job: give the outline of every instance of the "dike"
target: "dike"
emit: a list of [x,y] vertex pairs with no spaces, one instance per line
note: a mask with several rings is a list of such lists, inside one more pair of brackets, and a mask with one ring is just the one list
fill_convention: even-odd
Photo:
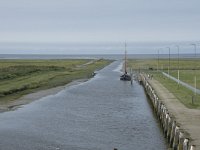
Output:
[[175,115],[170,112],[165,104],[165,102],[159,98],[160,94],[163,94],[161,93],[157,94],[158,91],[155,91],[150,82],[148,81],[152,80],[143,74],[140,74],[139,76],[139,80],[140,82],[143,86],[150,100],[156,115],[159,121],[160,121],[161,127],[163,129],[164,135],[166,138],[169,144],[170,149],[177,150],[195,150],[199,149],[193,142],[193,141],[188,132],[182,128],[181,124],[177,121]]

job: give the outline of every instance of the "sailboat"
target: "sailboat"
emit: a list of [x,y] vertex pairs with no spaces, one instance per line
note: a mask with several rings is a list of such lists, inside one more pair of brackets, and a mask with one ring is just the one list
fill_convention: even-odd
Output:
[[128,75],[127,70],[127,55],[126,46],[126,42],[125,45],[125,52],[124,65],[124,74],[120,76],[120,80],[127,81],[131,81],[131,77],[132,76]]

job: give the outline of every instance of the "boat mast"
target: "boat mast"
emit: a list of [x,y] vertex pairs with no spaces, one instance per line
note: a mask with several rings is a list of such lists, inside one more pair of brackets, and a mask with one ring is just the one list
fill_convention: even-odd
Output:
[[126,56],[127,58],[126,54],[127,56],[126,46],[127,46],[125,41],[125,75],[127,72],[127,68],[126,70],[127,64],[126,60],[127,62],[126,58],[127,60]]

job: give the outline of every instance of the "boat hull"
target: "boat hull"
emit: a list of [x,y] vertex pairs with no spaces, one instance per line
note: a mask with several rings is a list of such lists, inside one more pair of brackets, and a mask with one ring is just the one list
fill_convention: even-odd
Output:
[[125,81],[131,81],[131,77],[127,74],[123,74],[125,75],[120,76],[120,80]]

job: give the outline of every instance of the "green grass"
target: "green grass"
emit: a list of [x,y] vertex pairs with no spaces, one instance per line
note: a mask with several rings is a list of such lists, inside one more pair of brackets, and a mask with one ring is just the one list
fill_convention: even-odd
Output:
[[[152,68],[153,70],[157,70],[157,66],[159,70],[168,70],[169,63],[168,59],[160,59],[159,61],[156,59],[132,59],[128,60],[128,61],[134,69],[147,69]],[[180,59],[179,64],[178,66],[178,62],[177,59],[171,59],[170,62],[170,70],[177,70],[179,65],[179,69],[182,70],[194,70],[192,69],[200,70],[200,59]]]
[[18,98],[25,94],[38,91],[39,90],[51,88],[58,86],[64,85],[74,80],[84,78],[88,78],[92,77],[93,72],[102,68],[112,62],[110,61],[101,59],[88,64],[86,64],[92,60],[1,60],[0,63],[0,102],[5,102],[13,100]]
[[194,92],[181,85],[180,84],[179,88],[177,82],[174,81],[164,76],[159,72],[151,72],[156,80],[157,80],[165,86],[169,91],[175,95],[177,99],[187,107],[190,108],[195,108],[200,109],[200,95],[198,94],[196,95],[194,103],[192,103],[192,97],[194,96]]
[[[174,81],[170,79],[169,79],[163,75],[162,75],[161,71],[168,72],[168,60],[166,59],[159,60],[159,65],[158,67],[158,62],[157,60],[149,59],[150,60],[144,59],[145,60],[140,59],[136,59],[134,60],[129,60],[128,62],[128,66],[134,69],[134,70],[148,73],[153,74],[154,78],[155,79],[165,86],[168,90],[176,96],[179,101],[183,103],[186,107],[200,109],[200,95],[198,94],[196,95],[194,103],[192,103],[192,97],[194,96],[194,92],[190,90],[185,87],[180,85],[178,89],[178,83]],[[200,60],[182,59],[181,58],[179,62],[180,76],[180,80],[189,84],[194,87],[194,70],[195,68],[195,73],[197,77],[197,88],[199,88],[200,90],[200,77],[199,79],[200,73]],[[178,64],[177,60],[173,59],[172,58],[170,65],[170,75],[175,76],[173,77],[177,78],[178,72]],[[157,67],[161,70],[157,72]]]
[[[196,81],[197,79],[196,85],[199,90],[200,88],[200,60],[198,59],[194,60],[190,59],[180,59],[179,64],[179,68],[177,59],[171,59],[170,64],[170,75],[176,78],[178,78],[178,67],[179,69],[179,76],[180,80],[194,87],[194,77],[196,73]],[[159,70],[168,73],[168,59],[163,59],[159,60],[159,66],[158,64],[158,60],[152,59],[137,59],[133,60],[129,60],[129,64],[133,69],[138,70],[154,71],[158,69]]]
[[[179,76],[180,80],[184,82],[189,84],[190,85],[194,87],[195,86],[194,81],[194,77],[196,74],[196,84],[198,85],[196,85],[199,90],[200,88],[200,77],[199,79],[200,75],[200,70],[195,70],[197,71],[191,70],[180,70],[179,72]],[[178,78],[178,71],[172,70],[174,71],[170,71],[170,75],[176,78]]]

